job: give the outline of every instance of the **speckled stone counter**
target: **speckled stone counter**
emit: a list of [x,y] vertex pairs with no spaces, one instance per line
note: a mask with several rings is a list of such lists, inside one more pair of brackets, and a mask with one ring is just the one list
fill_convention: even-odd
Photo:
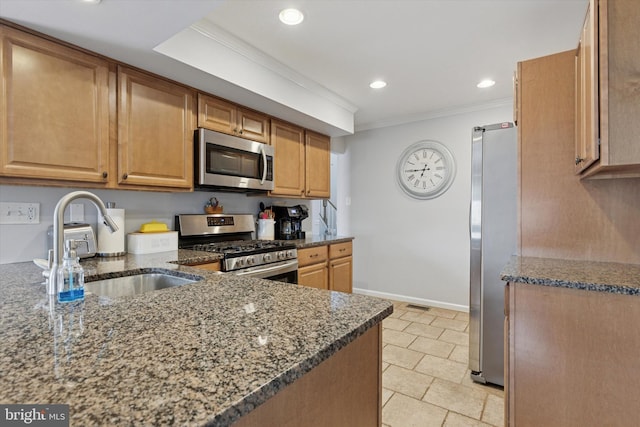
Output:
[[320,246],[327,245],[335,243],[342,243],[351,241],[355,238],[344,236],[326,236],[312,235],[314,236],[309,236],[304,239],[292,240],[289,242],[293,242],[300,249],[308,247]]
[[70,405],[71,425],[229,425],[305,374],[393,312],[391,303],[377,298],[333,292],[258,279],[242,278],[229,274],[199,270],[174,263],[209,256],[188,250],[149,255],[130,255],[106,260],[94,259],[81,262],[89,279],[122,276],[124,271],[146,272],[157,271],[203,279],[199,282],[129,297],[110,298],[87,294],[84,302],[76,305],[52,305],[43,285],[41,270],[32,263],[0,264],[0,370],[1,374],[0,403],[62,403]]
[[514,256],[503,270],[501,276],[504,281],[587,290],[632,295],[640,295],[640,264],[628,264],[604,262],[580,261]]

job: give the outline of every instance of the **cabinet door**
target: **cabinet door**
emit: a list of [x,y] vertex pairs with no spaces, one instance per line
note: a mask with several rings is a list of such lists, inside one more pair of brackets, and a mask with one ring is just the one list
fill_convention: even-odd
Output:
[[271,125],[271,144],[275,148],[274,171],[274,189],[271,193],[272,195],[293,196],[299,197],[304,195],[305,179],[305,159],[304,130],[299,127],[285,123],[272,120]]
[[11,28],[0,26],[1,43],[0,48],[2,73],[0,126],[1,132],[0,163],[0,175],[18,177],[101,183],[107,183],[109,164],[109,110],[108,63],[101,59]]
[[575,140],[576,152],[575,167],[576,173],[580,173],[596,161],[599,157],[598,141],[599,137],[598,104],[598,54],[596,37],[597,19],[597,11],[593,4],[595,0],[591,0],[587,12],[581,35],[576,57],[576,119]]
[[320,246],[298,249],[298,265],[302,267],[307,265],[316,264],[326,261],[328,258],[328,245],[322,245]]
[[305,196],[309,197],[326,198],[330,198],[330,137],[306,130],[305,141],[306,171]]
[[221,269],[220,263],[219,261],[217,262],[201,264],[190,265],[191,267],[204,270],[213,271],[220,271]]
[[352,293],[352,256],[348,256],[343,258],[333,259],[330,261],[329,272],[329,289],[347,293]]
[[320,289],[329,289],[328,270],[326,261],[321,263],[298,268],[298,284],[300,285],[312,287]]
[[237,110],[235,105],[221,99],[201,94],[198,94],[198,127],[204,128],[228,134],[235,135],[237,131]]
[[182,86],[171,83],[125,67],[119,67],[118,72],[119,86],[118,137],[119,185],[138,185],[189,189],[193,187],[193,133],[195,128],[194,105],[195,96],[192,91]]
[[240,108],[237,113],[238,127],[238,134],[243,138],[265,143],[270,143],[270,120],[268,116],[254,111]]

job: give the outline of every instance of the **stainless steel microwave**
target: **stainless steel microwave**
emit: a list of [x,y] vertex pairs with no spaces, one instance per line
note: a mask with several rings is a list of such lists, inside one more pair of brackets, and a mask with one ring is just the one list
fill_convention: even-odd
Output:
[[274,163],[274,147],[266,144],[237,137],[205,129],[201,128],[196,130],[194,155],[195,181],[196,187],[209,187],[224,190],[240,191],[245,190],[249,191],[262,190],[266,191],[274,189],[273,171]]

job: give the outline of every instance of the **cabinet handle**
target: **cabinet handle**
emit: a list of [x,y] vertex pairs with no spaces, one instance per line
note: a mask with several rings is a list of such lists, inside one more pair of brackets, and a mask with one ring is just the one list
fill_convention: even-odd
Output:
[[126,174],[123,174],[123,178],[125,181],[128,177],[128,174],[124,173]]
[[237,132],[242,135],[243,134],[243,130],[241,128],[241,130]]
[[108,173],[106,171],[102,173],[103,180],[104,178],[105,180],[108,176]]
[[314,258],[319,256],[319,254],[314,254],[310,255],[310,258]]
[[584,161],[584,159],[578,156],[575,159],[575,165],[578,165]]

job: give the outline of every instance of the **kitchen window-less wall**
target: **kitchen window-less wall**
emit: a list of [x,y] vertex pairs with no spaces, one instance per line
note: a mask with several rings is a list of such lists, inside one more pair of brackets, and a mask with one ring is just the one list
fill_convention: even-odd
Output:
[[[348,216],[349,229],[343,232],[354,236],[354,292],[407,301],[432,306],[463,310],[469,310],[469,224],[471,141],[472,127],[513,120],[512,106],[510,101],[470,111],[401,125],[363,131],[345,138],[345,150],[338,176],[348,169],[348,182],[343,182],[338,192],[341,196],[341,205]],[[451,150],[456,160],[457,171],[455,179],[448,191],[434,200],[413,200],[400,190],[395,178],[396,161],[406,146],[424,139],[432,139],[441,142]],[[351,206],[345,206],[346,198],[350,198]]]
[[[243,194],[215,192],[171,193],[115,190],[102,190],[88,189],[106,202],[115,202],[117,207],[125,209],[125,228],[127,233],[138,230],[141,224],[154,220],[166,223],[172,230],[174,226],[174,215],[179,214],[203,213],[203,206],[210,197],[218,198],[226,213],[249,213],[257,216],[260,202],[264,202],[267,207],[270,203],[288,205],[309,204],[308,200],[270,199],[266,197],[247,196]],[[0,202],[40,202],[40,224],[25,225],[10,225],[0,224],[0,264],[29,261],[35,258],[46,258],[47,250],[47,228],[52,225],[55,205],[62,196],[72,191],[80,190],[80,188],[13,186],[1,185],[0,190]],[[84,203],[85,221],[95,228],[97,219],[97,211],[92,203],[82,199],[76,199],[73,203]],[[303,222],[303,230],[310,234],[312,233],[312,222],[308,219]],[[65,221],[69,221],[69,208],[66,209]]]

